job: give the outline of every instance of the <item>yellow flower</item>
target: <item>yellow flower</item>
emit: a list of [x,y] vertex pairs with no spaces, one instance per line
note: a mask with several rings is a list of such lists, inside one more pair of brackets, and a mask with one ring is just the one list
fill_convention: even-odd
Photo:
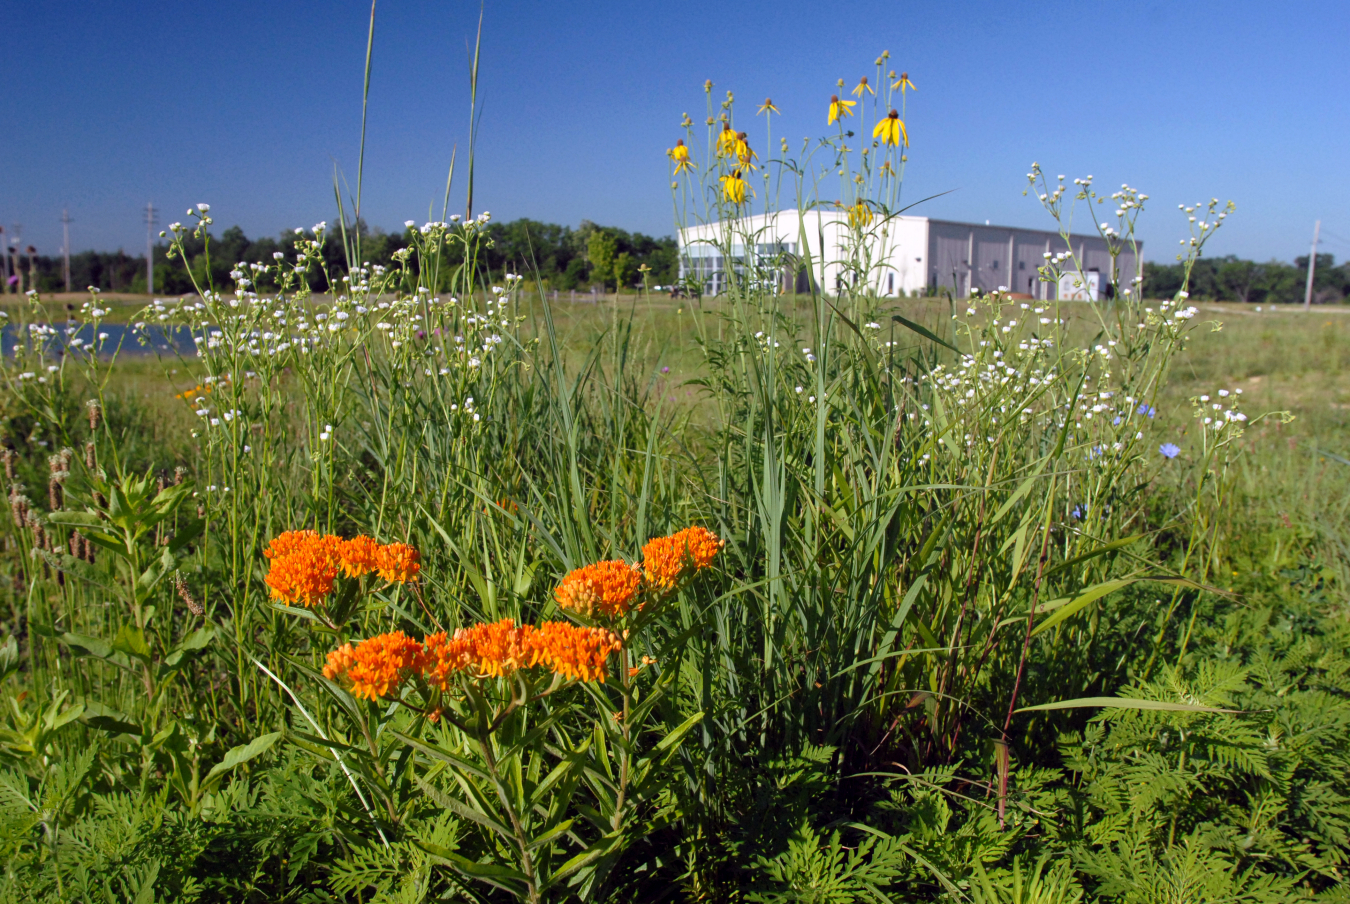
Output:
[[718,135],[716,147],[716,153],[720,156],[728,155],[733,153],[737,139],[737,133],[732,130],[729,122],[723,120],[723,130]]
[[902,141],[907,148],[908,144],[907,131],[896,110],[892,109],[887,117],[879,121],[874,128],[873,137],[878,138],[885,144],[897,147]]
[[728,175],[724,175],[719,178],[722,183],[723,199],[737,205],[745,203],[747,191],[747,184],[741,175],[741,171],[738,167]]
[[733,152],[737,158],[741,166],[746,167],[752,170],[756,169],[752,161],[758,157],[748,144],[746,132],[737,132],[736,139],[733,148]]
[[774,105],[771,99],[766,98],[765,102],[757,109],[757,115],[762,113],[767,115],[770,113],[780,113],[779,109]]
[[832,95],[830,103],[827,125],[831,125],[843,117],[853,116],[851,108],[855,105],[855,101],[842,100],[836,95]]
[[667,155],[675,164],[675,173],[677,174],[694,168],[694,165],[690,159],[688,149],[684,144],[682,139],[678,139],[674,148],[667,149]]
[[850,225],[855,228],[864,228],[870,225],[873,219],[873,214],[869,206],[864,201],[860,200],[848,209],[848,217]]
[[892,85],[892,90],[900,89],[903,95],[906,89],[917,90],[913,83],[908,78],[907,72],[903,72],[899,77],[897,81]]
[[858,84],[852,92],[854,96],[861,98],[865,93],[871,93],[875,96],[875,92],[868,83],[867,77],[863,76]]

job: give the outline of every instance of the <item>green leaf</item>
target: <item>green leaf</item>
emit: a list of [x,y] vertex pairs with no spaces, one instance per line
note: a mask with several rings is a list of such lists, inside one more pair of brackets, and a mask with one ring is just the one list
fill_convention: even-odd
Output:
[[[534,789],[528,802],[528,809],[534,809],[551,790],[551,789],[581,765],[580,757],[575,755],[567,758],[554,767],[550,772]],[[586,749],[587,744],[583,744],[578,754]]]
[[0,682],[19,668],[20,658],[16,638],[11,634],[0,648]]
[[74,633],[65,633],[59,636],[62,642],[77,650],[83,650],[85,654],[107,661],[122,668],[131,669],[131,664],[125,653],[115,652],[112,646],[102,639]]
[[414,777],[415,782],[422,791],[437,804],[459,816],[495,831],[506,843],[514,843],[515,835],[506,824],[478,807],[469,805],[451,796],[445,794],[419,777]]
[[117,588],[110,583],[104,573],[88,563],[65,553],[57,555],[41,550],[36,550],[43,558],[52,567],[111,593],[117,593]]
[[148,663],[152,654],[143,633],[140,629],[126,623],[121,628],[111,645],[112,650],[124,653]]
[[1045,575],[1047,577],[1057,572],[1090,559],[1129,545],[1141,539],[1144,534],[1137,534],[1108,542],[1101,546],[1059,563],[1046,570]]
[[533,850],[549,843],[558,837],[569,831],[574,822],[574,819],[567,819],[559,823],[552,828],[530,840],[527,845],[527,848]]
[[585,850],[569,859],[556,870],[541,886],[541,891],[550,887],[581,869],[596,859],[607,854],[616,842],[611,839],[602,839]]
[[105,730],[109,734],[129,734],[139,738],[144,732],[140,726],[114,716],[105,714],[91,715],[86,712],[81,721],[93,729]]
[[939,337],[925,327],[907,319],[900,315],[894,314],[891,319],[896,322],[898,322],[912,331],[948,349],[960,354],[960,350],[955,346]]
[[1034,486],[1037,480],[1041,479],[1041,473],[1049,459],[1042,461],[1041,467],[1034,473],[1025,479],[996,512],[990,520],[989,528],[1000,522],[1012,509]]
[[283,735],[283,731],[277,731],[255,738],[247,744],[234,747],[227,751],[225,757],[210,770],[203,782],[203,787],[212,782],[217,781],[229,771],[244,763],[253,759],[270,749]]
[[[529,878],[519,871],[497,864],[472,861],[445,848],[436,846],[435,856],[443,859],[457,869],[473,877],[488,880],[508,880],[528,884]],[[417,845],[427,851],[426,842],[414,841]],[[430,849],[427,853],[434,853]]]
[[149,565],[136,581],[138,594],[148,594],[160,581],[164,575],[177,569],[176,559],[166,546],[160,557]]
[[1052,628],[1078,612],[1093,602],[1118,590],[1137,582],[1140,578],[1129,578],[1107,581],[1094,585],[1078,596],[1058,609],[1048,618],[1034,627],[1032,635],[1038,635]]
[[659,759],[665,760],[674,753],[683,739],[704,717],[704,713],[700,711],[692,715],[665,736],[655,747],[654,752],[664,755]]
[[1086,697],[1019,708],[1015,712],[1043,711],[1094,707],[1183,712],[1200,712],[1234,714],[1239,714],[1243,711],[1197,705],[1119,697]]
[[206,523],[204,519],[193,518],[185,524],[183,524],[177,529],[167,545],[167,549],[172,553],[176,553],[186,545],[198,537],[203,531]]
[[192,654],[206,647],[215,635],[214,628],[208,625],[197,630],[181,641],[164,659],[163,666],[167,671],[177,668],[186,662]]
[[91,528],[102,532],[105,528],[106,523],[96,514],[91,512],[71,511],[53,511],[47,517],[47,521],[52,524],[78,528]]

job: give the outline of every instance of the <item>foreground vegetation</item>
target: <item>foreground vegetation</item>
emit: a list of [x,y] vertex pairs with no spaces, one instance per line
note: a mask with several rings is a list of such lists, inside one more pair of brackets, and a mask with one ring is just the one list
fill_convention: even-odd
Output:
[[[725,297],[558,307],[530,280],[479,266],[490,224],[483,216],[411,227],[389,265],[367,265],[359,230],[319,228],[182,301],[150,303],[135,321],[191,329],[199,354],[170,359],[53,352],[43,332],[68,313],[97,332],[109,312],[95,292],[79,311],[29,309],[34,342],[0,367],[6,493],[0,782],[6,901],[760,901],[1189,902],[1341,900],[1350,829],[1347,583],[1346,328],[1322,315],[1236,314],[1222,331],[1186,295],[1093,306],[989,298],[893,303],[869,293],[872,251],[899,205],[904,79],[885,72],[884,55],[854,126],[875,135],[868,156],[850,148],[838,99],[828,113],[840,130],[773,174],[840,171],[854,290],[786,299],[767,288],[786,267],[836,285],[810,256],[744,261]],[[772,183],[746,185],[758,158],[709,83],[706,154],[671,156],[678,209],[727,224],[722,252],[756,244],[735,225]],[[209,207],[170,229],[176,261],[211,254]],[[1144,199],[1124,188],[1110,241],[1125,248]],[[1093,187],[1038,182],[1052,218]],[[1200,208],[1184,266],[1189,274],[1222,211]],[[1048,259],[1047,280],[1077,263]]]

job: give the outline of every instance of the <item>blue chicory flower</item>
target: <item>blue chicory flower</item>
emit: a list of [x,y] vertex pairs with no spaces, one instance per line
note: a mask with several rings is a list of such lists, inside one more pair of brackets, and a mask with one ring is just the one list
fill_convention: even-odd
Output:
[[1163,444],[1158,448],[1161,455],[1168,459],[1173,459],[1180,453],[1180,448],[1175,444],[1169,442]]

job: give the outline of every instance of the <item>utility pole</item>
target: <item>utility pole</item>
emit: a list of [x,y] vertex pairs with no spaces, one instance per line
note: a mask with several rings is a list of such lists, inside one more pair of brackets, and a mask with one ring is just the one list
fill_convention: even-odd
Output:
[[36,249],[34,245],[29,245],[26,250],[28,257],[28,287],[30,291],[36,291],[37,281],[37,272],[35,264]]
[[158,221],[157,214],[152,202],[147,202],[145,213],[145,220],[147,228],[147,294],[154,295],[154,270],[153,265],[154,243],[154,228]]
[[13,223],[9,242],[10,268],[15,280],[15,293],[22,293],[24,289],[23,277],[20,270],[22,224]]
[[1310,310],[1313,292],[1315,265],[1320,232],[1320,220],[1316,220],[1309,260],[1308,271],[1305,293],[1304,311]]
[[70,247],[69,226],[72,221],[67,208],[63,212],[61,221],[63,225],[63,246],[64,268],[64,281],[66,294],[71,292],[70,255]]
[[7,241],[3,236],[4,230],[3,226],[0,226],[0,277],[3,281],[3,290],[6,294],[10,292],[10,287],[8,282],[9,272],[9,257],[6,249],[7,245]]

